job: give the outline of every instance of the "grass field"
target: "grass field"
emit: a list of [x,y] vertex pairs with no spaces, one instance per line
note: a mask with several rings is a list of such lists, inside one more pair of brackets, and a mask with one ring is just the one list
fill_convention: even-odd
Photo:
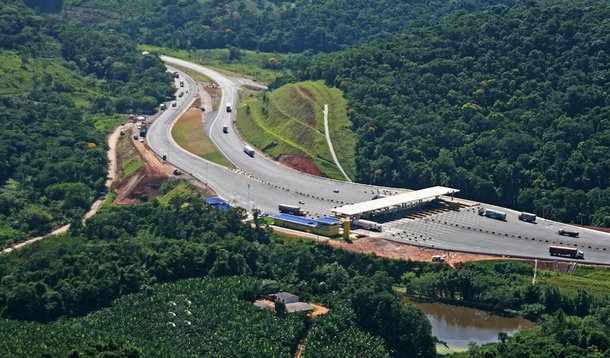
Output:
[[198,191],[196,187],[188,181],[184,180],[177,180],[179,183],[173,188],[168,192],[164,194],[158,195],[156,199],[163,205],[168,205],[172,198],[178,196],[185,199],[191,198],[197,195]]
[[201,112],[196,109],[189,109],[176,123],[172,129],[172,135],[175,141],[184,149],[196,155],[205,159],[232,169],[233,166],[217,149],[208,137],[204,134],[201,118]]
[[239,130],[246,139],[275,159],[283,155],[301,155],[311,158],[319,170],[329,178],[344,179],[334,163],[324,135],[323,108],[324,103],[329,104],[329,130],[337,156],[349,176],[354,174],[354,153],[355,139],[346,112],[346,103],[339,91],[325,86],[322,81],[313,82],[309,81],[286,85],[264,96],[256,95],[252,91],[244,90],[238,112],[237,123]]
[[586,266],[577,266],[573,274],[562,274],[550,271],[544,271],[538,275],[538,281],[541,283],[552,283],[557,285],[563,289],[574,292],[578,289],[585,289],[590,293],[594,295],[603,295],[610,292],[610,269],[606,268]]

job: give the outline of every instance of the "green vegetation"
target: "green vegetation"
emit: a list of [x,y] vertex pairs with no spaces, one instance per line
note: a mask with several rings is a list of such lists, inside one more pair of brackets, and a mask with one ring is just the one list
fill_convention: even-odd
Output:
[[0,356],[11,356],[17,355],[33,357],[44,354],[54,356],[67,356],[74,351],[82,353],[100,342],[120,342],[147,357],[238,356],[243,357],[288,357],[305,327],[304,315],[280,317],[270,311],[257,308],[251,303],[257,288],[257,280],[247,277],[226,277],[221,278],[190,279],[167,284],[155,285],[141,293],[126,296],[114,302],[111,308],[100,310],[83,318],[60,320],[50,324],[5,320],[0,320],[0,336],[12,338],[0,344]]
[[230,168],[234,167],[220,152],[207,136],[204,131],[201,119],[201,111],[194,109],[190,109],[178,120],[172,128],[172,136],[178,145],[182,147],[186,150],[198,156],[223,166]]
[[327,88],[321,81],[315,82],[310,81],[286,85],[274,91],[255,97],[246,92],[245,99],[238,112],[237,124],[240,131],[248,141],[260,148],[275,159],[280,159],[284,155],[294,155],[307,157],[313,159],[316,166],[324,175],[332,178],[343,179],[342,175],[334,164],[324,133],[323,106],[326,102],[330,106],[329,125],[337,154],[348,173],[353,167],[354,139],[346,113],[345,103],[339,90]]
[[566,292],[574,292],[584,288],[590,293],[596,296],[606,294],[610,292],[610,270],[596,268],[588,266],[580,266],[580,265],[575,268],[574,272],[570,275],[561,274],[556,272],[548,271],[539,273],[538,280],[541,284],[552,284],[556,285]]
[[[64,8],[69,19],[86,22],[92,26],[104,26],[129,35],[140,43],[169,47],[184,50],[230,48],[236,46],[240,48],[268,52],[294,53],[306,51],[336,51],[348,46],[385,38],[401,31],[409,24],[435,20],[448,13],[473,11],[499,3],[512,5],[524,3],[517,0],[498,0],[494,1],[476,0],[465,2],[435,0],[423,2],[414,0],[383,3],[359,0],[294,1],[270,0],[236,2],[232,0],[202,1],[171,0],[148,2],[136,0],[113,1],[99,0],[81,0],[77,1],[65,1]],[[99,16],[102,9],[104,16]]]
[[170,202],[177,200],[181,200],[185,198],[187,202],[194,200],[199,196],[197,189],[193,184],[185,180],[174,179],[170,180],[164,184],[157,198],[158,202],[163,205],[169,205]]
[[607,57],[607,19],[610,15],[610,7],[602,4],[559,3],[538,5],[531,3],[525,9],[494,6],[485,11],[448,16],[431,25],[418,24],[397,37],[333,54],[321,55],[295,63],[293,70],[298,80],[322,78],[343,90],[352,111],[350,116],[358,137],[356,157],[358,179],[366,182],[372,173],[377,184],[415,188],[443,185],[459,188],[464,197],[529,211],[551,219],[580,224],[607,225],[610,211],[610,146],[610,105],[607,100],[609,61]]
[[140,56],[133,45],[119,35],[82,28],[49,16],[37,14],[25,7],[2,2],[0,8],[0,82],[0,177],[0,247],[4,248],[32,236],[48,233],[52,229],[66,223],[79,221],[86,210],[104,188],[107,167],[104,134],[95,128],[107,130],[119,119],[108,119],[116,111],[151,110],[166,93],[171,93],[170,80],[164,73],[162,64],[156,58]]
[[[86,349],[97,336],[102,343],[127,349],[147,350],[147,344],[158,351],[179,350],[171,333],[148,335],[159,330],[160,317],[169,315],[167,301],[185,291],[193,303],[192,334],[184,336],[185,344],[196,350],[219,349],[210,355],[220,356],[233,355],[234,349],[250,349],[247,343],[242,348],[226,343],[229,337],[256,338],[263,317],[272,318],[267,311],[254,310],[250,303],[256,296],[282,290],[293,292],[306,301],[312,300],[338,312],[342,325],[334,328],[332,323],[324,325],[323,332],[335,331],[341,340],[328,350],[354,356],[368,346],[370,354],[390,352],[392,356],[434,356],[434,345],[428,321],[419,309],[404,305],[391,287],[404,272],[428,266],[408,261],[392,261],[335,249],[329,246],[294,240],[286,243],[272,236],[267,228],[242,223],[240,210],[223,212],[204,204],[198,195],[179,195],[183,184],[170,180],[160,192],[164,200],[124,207],[108,207],[90,219],[85,227],[74,225],[68,234],[45,239],[13,253],[0,256],[0,312],[7,320],[0,324],[1,332],[18,331],[19,340],[14,343],[0,345],[0,355],[13,355],[22,351],[35,353],[44,346],[52,352],[63,352],[67,349]],[[301,338],[302,327],[309,322],[298,315],[282,318],[287,328],[277,330],[276,347],[291,352]],[[163,286],[157,289],[153,284],[195,277],[222,277],[236,275],[243,277],[228,280],[240,280],[241,302],[226,295],[217,281],[189,281],[182,286]],[[223,348],[198,337],[213,325],[217,333],[208,339],[218,339]],[[329,340],[323,334],[317,333],[310,338],[315,347]],[[218,294],[208,289],[195,289],[196,282],[219,287]],[[249,277],[265,280],[266,284],[255,290]],[[61,316],[81,316],[93,312],[87,318],[54,320]],[[117,298],[137,291],[141,294],[111,303]],[[12,319],[50,322],[43,325],[18,321]],[[83,344],[75,346],[74,340],[81,336],[76,332],[82,332]],[[234,319],[208,319],[217,315]],[[208,299],[198,299],[199,295],[214,295]],[[29,336],[30,345],[22,343]]]

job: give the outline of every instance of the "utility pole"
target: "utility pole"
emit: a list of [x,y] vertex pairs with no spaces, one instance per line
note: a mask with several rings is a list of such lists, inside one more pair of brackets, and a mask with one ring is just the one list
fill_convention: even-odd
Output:
[[249,201],[250,194],[250,190],[251,184],[247,184],[247,190],[248,188],[247,195],[247,209],[249,209],[250,205],[250,199]]

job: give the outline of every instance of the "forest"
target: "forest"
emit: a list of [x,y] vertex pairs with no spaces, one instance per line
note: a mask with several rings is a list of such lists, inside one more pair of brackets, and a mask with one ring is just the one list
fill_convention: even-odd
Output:
[[322,79],[344,91],[358,140],[356,158],[359,181],[392,186],[415,188],[442,185],[459,188],[463,197],[532,212],[558,221],[610,227],[610,147],[610,103],[608,97],[610,63],[608,42],[610,6],[556,3],[549,5],[531,5],[524,9],[497,5],[485,11],[448,16],[431,26],[412,26],[403,33],[385,41],[379,41],[335,53],[303,58],[292,65],[297,79]]
[[342,0],[306,1],[264,0],[252,2],[245,1],[219,0],[206,2],[173,0],[153,1],[82,0],[78,1],[64,1],[63,12],[67,18],[88,23],[126,33],[139,42],[171,48],[190,49],[222,48],[233,46],[245,49],[269,52],[297,53],[309,50],[313,52],[331,52],[354,45],[386,38],[403,30],[408,23],[419,21],[425,21],[454,12],[469,12],[488,7],[493,4],[506,4],[512,6],[525,2],[518,0],[421,1],[417,0],[391,2],[385,1]]
[[158,59],[141,55],[133,44],[118,35],[89,30],[49,17],[41,16],[26,8],[0,2],[0,57],[2,61],[0,79],[3,88],[0,92],[0,215],[0,248],[34,235],[44,234],[66,223],[80,220],[85,211],[104,188],[107,167],[105,133],[97,130],[96,118],[108,118],[118,112],[152,112],[167,95],[173,94],[170,77],[165,75],[164,67]]
[[[314,341],[328,339],[328,332],[343,337],[336,347],[328,346],[328,353],[366,348],[354,342],[360,339],[377,344],[371,350],[395,356],[433,357],[435,350],[429,322],[418,308],[403,304],[393,287],[403,273],[418,267],[424,270],[435,270],[433,266],[407,261],[395,261],[362,255],[300,240],[285,240],[275,237],[266,226],[242,224],[239,210],[224,212],[208,206],[198,197],[186,198],[176,194],[166,206],[156,202],[139,204],[129,207],[110,207],[94,216],[85,226],[73,226],[67,235],[47,239],[12,254],[0,256],[0,315],[9,319],[0,330],[24,329],[23,338],[35,333],[27,327],[39,327],[15,321],[55,322],[60,317],[78,317],[93,312],[98,316],[106,315],[99,309],[116,306],[113,300],[131,293],[155,291],[158,283],[174,282],[186,278],[239,276],[255,278],[261,281],[242,295],[250,300],[267,291],[283,290],[297,294],[304,300],[311,300],[327,306],[335,312],[315,330]],[[51,324],[43,329],[55,330]],[[44,336],[35,340],[45,342]],[[228,346],[223,352],[230,355]]]

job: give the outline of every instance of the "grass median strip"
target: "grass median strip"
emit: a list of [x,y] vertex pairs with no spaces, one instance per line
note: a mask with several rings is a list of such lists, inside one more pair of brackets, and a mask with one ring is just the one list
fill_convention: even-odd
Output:
[[[172,135],[177,144],[186,150],[196,155],[205,159],[229,168],[234,168],[232,164],[221,154],[204,132],[201,117],[201,111],[197,109],[191,108],[178,120],[172,129]],[[171,161],[171,151],[169,154]]]

